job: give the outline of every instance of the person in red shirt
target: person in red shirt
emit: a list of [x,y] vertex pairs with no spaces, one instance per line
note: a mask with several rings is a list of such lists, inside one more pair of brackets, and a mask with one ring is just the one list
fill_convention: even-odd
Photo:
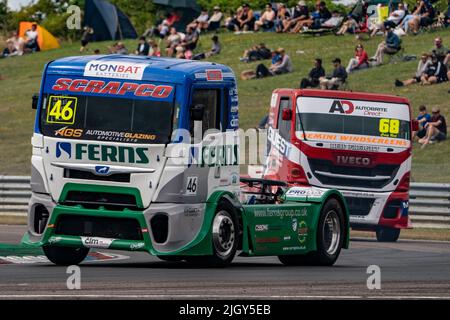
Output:
[[367,52],[365,51],[363,46],[360,44],[358,44],[355,49],[355,57],[350,59],[349,63],[346,69],[347,73],[350,73],[356,70],[367,68],[369,67],[368,56]]

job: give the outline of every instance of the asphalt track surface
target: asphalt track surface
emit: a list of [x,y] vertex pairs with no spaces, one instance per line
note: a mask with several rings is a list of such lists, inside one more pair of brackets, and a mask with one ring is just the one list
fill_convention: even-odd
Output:
[[[127,252],[115,252],[129,257],[130,259],[81,264],[81,290],[68,290],[66,284],[68,276],[64,267],[55,266],[50,263],[0,265],[0,299],[78,298],[99,299],[113,298],[128,299],[300,299],[381,299],[414,299],[421,298],[425,299],[450,298],[450,242],[407,241],[403,240],[396,243],[379,243],[372,240],[352,239],[350,250],[343,250],[335,266],[331,267],[286,267],[279,263],[277,257],[236,258],[230,267],[223,269],[193,267],[186,264],[164,262],[145,253]],[[0,242],[18,242],[24,232],[24,226],[0,226]],[[381,272],[381,290],[368,290],[367,285],[367,269],[368,265],[379,265]],[[111,250],[97,250],[103,252],[111,252]]]

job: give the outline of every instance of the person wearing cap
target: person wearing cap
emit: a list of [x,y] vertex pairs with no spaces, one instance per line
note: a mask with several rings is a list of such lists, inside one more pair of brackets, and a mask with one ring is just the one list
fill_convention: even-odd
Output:
[[219,6],[215,6],[213,9],[213,13],[208,21],[207,30],[210,31],[217,31],[219,28],[220,30],[220,25],[223,18],[223,14]]
[[381,30],[387,26],[390,26],[391,28],[395,28],[400,24],[404,17],[405,17],[406,13],[405,7],[403,3],[399,3],[398,6],[397,10],[392,11],[389,15],[387,19],[382,23],[376,24],[375,25],[370,36],[372,37],[374,36]]
[[[283,32],[287,32],[292,31],[293,33],[296,28],[297,30],[297,25],[303,21],[309,19],[309,11],[305,1],[301,0],[294,9],[292,16],[284,21],[283,24]],[[300,26],[299,29],[301,28]]]
[[242,5],[242,9],[241,13],[237,16],[237,20],[238,24],[236,25],[235,26],[235,31],[247,31],[252,30],[254,29],[255,19],[253,11],[250,7],[248,3],[246,3]]
[[354,72],[352,71],[364,69],[369,67],[368,56],[367,52],[365,51],[363,46],[362,44],[358,44],[355,48],[355,57],[350,59],[349,63],[346,69],[346,72],[349,73]]
[[444,65],[447,65],[450,60],[450,52],[443,44],[442,38],[440,37],[436,37],[434,40],[435,46],[431,51],[437,56],[440,61],[444,63]]
[[323,67],[322,66],[322,59],[318,58],[317,57],[314,61],[314,68],[312,68],[308,75],[308,78],[303,78],[300,83],[300,88],[302,89],[310,87],[318,87],[320,83],[319,79],[325,76],[325,71]]
[[206,9],[202,9],[200,15],[193,21],[187,26],[197,30],[199,33],[204,30],[206,30],[208,26],[209,16],[208,12]]
[[423,146],[420,148],[424,148],[428,144],[432,143],[436,141],[438,142],[442,141],[446,139],[447,132],[447,128],[446,121],[445,117],[440,114],[440,109],[436,107],[432,107],[432,116],[430,122],[427,122],[424,127],[426,130],[426,136],[418,141]]
[[370,60],[375,60],[375,65],[381,65],[383,62],[383,58],[385,54],[394,54],[398,52],[401,48],[401,41],[399,37],[393,32],[392,28],[389,25],[385,27],[386,32],[386,36],[385,41],[381,42],[378,46],[377,50],[375,54]]
[[340,58],[336,58],[332,61],[334,68],[332,74],[328,76],[319,78],[320,86],[321,90],[336,90],[345,82],[347,77],[347,73],[345,69],[341,64],[341,60]]
[[401,81],[397,79],[395,81],[395,86],[398,87],[406,86],[421,82],[421,78],[425,73],[428,68],[428,66],[432,63],[430,54],[429,54],[425,52],[422,54],[417,67],[415,75],[412,78]]
[[421,77],[421,84],[424,85],[428,85],[445,82],[448,81],[448,72],[446,67],[438,58],[434,53],[431,57],[431,62],[427,67],[425,71]]

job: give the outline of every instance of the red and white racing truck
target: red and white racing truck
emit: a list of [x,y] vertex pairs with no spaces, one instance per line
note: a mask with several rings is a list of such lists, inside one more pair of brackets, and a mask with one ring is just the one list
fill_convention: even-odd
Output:
[[350,92],[290,89],[278,89],[273,92],[267,126],[268,148],[266,161],[263,171],[264,178],[286,181],[291,184],[339,189],[345,197],[349,208],[352,229],[376,231],[378,241],[397,241],[401,229],[411,227],[408,215],[410,174],[411,166],[411,132],[415,124],[411,119],[411,108],[408,100],[397,96]]

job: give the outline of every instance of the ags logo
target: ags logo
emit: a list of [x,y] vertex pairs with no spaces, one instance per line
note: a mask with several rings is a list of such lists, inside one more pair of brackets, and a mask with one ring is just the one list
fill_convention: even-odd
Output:
[[70,137],[75,138],[79,138],[82,136],[83,130],[81,129],[74,129],[66,127],[64,127],[55,131],[55,136]]
[[352,114],[355,108],[352,102],[344,100],[334,100],[331,107],[329,111],[329,113],[334,113],[337,111],[342,114]]

